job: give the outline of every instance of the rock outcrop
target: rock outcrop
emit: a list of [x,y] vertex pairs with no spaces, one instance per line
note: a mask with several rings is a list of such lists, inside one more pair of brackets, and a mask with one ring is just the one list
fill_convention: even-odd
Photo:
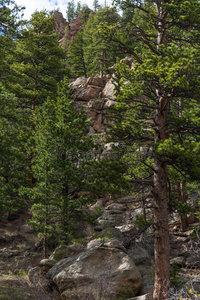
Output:
[[79,255],[74,257],[66,258],[60,261],[49,270],[47,274],[47,278],[53,281],[59,289],[63,300],[80,299],[94,299],[94,296],[98,297],[98,296],[102,295],[107,299],[111,297],[115,299],[129,292],[130,296],[138,293],[142,285],[142,281],[141,276],[137,268],[131,259],[127,254],[125,249],[119,241],[115,239],[112,239],[104,242],[100,240],[93,241],[88,245],[88,249]]
[[68,27],[68,22],[66,20],[63,16],[61,12],[57,11],[55,11],[53,15],[54,15],[54,24],[56,33],[60,34],[59,35],[59,37],[60,41],[63,37],[65,33],[65,29],[67,25]]
[[[75,102],[74,109],[80,110],[82,106],[87,114],[87,118],[91,120],[90,121],[89,134],[102,133],[106,132],[106,126],[111,122],[108,118],[109,113],[108,113],[107,109],[115,105],[117,103],[112,99],[115,99],[114,94],[114,86],[109,79],[108,83],[107,80],[97,77],[91,77],[87,78],[81,77],[71,83],[72,91],[72,97]],[[108,87],[111,86],[111,88]]]

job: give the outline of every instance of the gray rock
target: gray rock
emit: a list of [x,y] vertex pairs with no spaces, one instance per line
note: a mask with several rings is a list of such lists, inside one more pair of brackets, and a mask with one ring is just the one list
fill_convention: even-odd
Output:
[[72,98],[76,101],[88,101],[92,99],[99,98],[99,95],[102,90],[102,88],[97,86],[84,86],[74,90],[76,91],[72,94]]
[[19,230],[25,233],[33,233],[34,231],[34,229],[30,226],[26,224],[24,224],[20,226]]
[[33,283],[35,285],[37,284],[40,278],[40,269],[37,265],[37,267],[31,268],[28,272],[28,277],[31,283]]
[[88,102],[88,107],[91,109],[97,110],[101,110],[103,108],[104,102],[101,100],[99,100],[93,99]]
[[111,100],[107,100],[105,103],[103,108],[105,109],[113,106],[118,102]]
[[[82,294],[87,294],[87,299],[90,299],[94,294],[104,292],[106,298],[107,300],[110,296],[115,297],[122,296],[124,289],[132,290],[136,294],[140,289],[142,285],[141,276],[137,268],[128,255],[125,253],[124,248],[117,239],[112,239],[105,242],[91,246],[87,251],[75,257],[64,259],[56,264],[54,266],[47,274],[47,278],[51,279],[58,286],[59,290],[62,294],[62,299],[85,299]],[[75,294],[79,298],[73,298]]]
[[39,264],[40,270],[42,275],[44,276],[53,266],[56,262],[55,260],[51,259],[44,259],[40,261]]
[[49,269],[53,267],[53,265],[57,262],[55,260],[51,259],[42,259],[39,263],[39,267],[49,267]]
[[139,296],[127,299],[128,300],[153,300],[153,298],[152,294],[149,293],[141,296]]
[[76,80],[71,83],[72,90],[75,90],[85,84],[87,80],[87,77],[86,79],[83,75],[83,77],[80,77],[76,79]]
[[153,263],[152,259],[150,255],[146,249],[139,246],[135,244],[133,245],[131,245],[127,250],[128,254],[136,265],[152,265]]
[[115,87],[113,83],[112,84],[112,79],[110,79],[106,84],[105,88],[103,90],[103,97],[108,98],[114,100],[112,99],[116,99],[115,92]]

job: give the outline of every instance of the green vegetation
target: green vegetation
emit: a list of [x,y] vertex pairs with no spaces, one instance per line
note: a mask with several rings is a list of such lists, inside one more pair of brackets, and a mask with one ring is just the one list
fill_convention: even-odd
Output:
[[[155,284],[154,299],[164,300],[168,296],[170,276],[169,251],[170,249],[168,219],[169,212],[176,210],[180,215],[182,230],[187,229],[187,216],[192,210],[187,201],[189,192],[198,190],[200,174],[200,55],[200,4],[198,0],[116,1],[113,7],[100,7],[97,0],[93,2],[94,11],[71,0],[66,7],[68,22],[63,39],[59,45],[59,35],[55,31],[55,22],[53,13],[44,11],[34,13],[29,22],[22,22],[18,16],[23,10],[12,1],[0,0],[0,183],[0,218],[11,212],[23,207],[31,210],[33,216],[30,223],[44,239],[44,256],[47,257],[48,241],[50,237],[56,238],[57,242],[69,243],[73,238],[73,224],[80,220],[94,221],[101,211],[97,210],[93,216],[86,214],[87,207],[96,197],[107,193],[117,195],[133,193],[136,188],[148,186],[153,196],[153,222],[139,216],[136,223],[140,226],[153,225],[155,232]],[[114,63],[112,79],[115,85],[117,104],[110,110],[113,122],[106,139],[120,144],[118,160],[110,158],[101,158],[101,148],[96,139],[87,134],[89,123],[83,110],[76,111],[70,93],[69,79],[81,76],[99,76],[105,79]],[[119,61],[129,55],[133,61],[128,67],[126,60]],[[175,281],[177,271],[174,266],[173,276]],[[122,10],[122,14],[118,14],[118,8]],[[164,288],[163,281],[167,282]]]

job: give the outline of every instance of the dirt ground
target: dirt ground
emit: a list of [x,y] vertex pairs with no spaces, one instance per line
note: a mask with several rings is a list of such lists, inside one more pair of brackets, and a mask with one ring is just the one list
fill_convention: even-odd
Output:
[[39,299],[37,294],[34,288],[31,284],[28,279],[27,273],[30,268],[35,267],[42,258],[42,253],[32,251],[34,245],[37,240],[37,235],[33,233],[27,233],[23,231],[20,231],[20,227],[30,216],[25,213],[21,215],[20,214],[20,218],[12,221],[7,221],[6,219],[0,222],[0,300],[34,300]]

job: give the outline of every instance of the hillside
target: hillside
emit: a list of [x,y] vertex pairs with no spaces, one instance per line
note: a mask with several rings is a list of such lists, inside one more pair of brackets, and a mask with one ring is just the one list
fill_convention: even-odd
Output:
[[[1,299],[17,297],[39,299],[114,299],[151,299],[156,300],[187,299],[199,299],[199,237],[200,113],[199,99],[200,91],[200,5],[199,0],[117,1],[110,7],[102,7],[95,0],[93,9],[72,1],[67,4],[67,21],[60,12],[36,11],[28,22],[22,20],[23,8],[8,0],[3,0],[0,7],[0,212]],[[11,294],[8,288],[13,284]]]

